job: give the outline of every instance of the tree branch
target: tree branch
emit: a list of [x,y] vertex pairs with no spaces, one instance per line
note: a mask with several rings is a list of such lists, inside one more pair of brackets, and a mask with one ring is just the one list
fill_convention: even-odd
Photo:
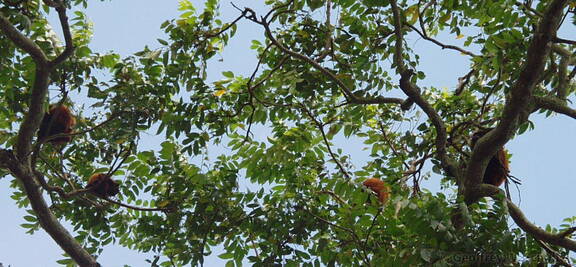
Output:
[[512,218],[519,227],[537,239],[553,245],[559,246],[568,249],[572,251],[576,251],[576,241],[571,239],[567,238],[561,234],[553,234],[546,231],[533,224],[529,221],[518,207],[508,199],[506,199],[506,203],[508,207],[509,212]]
[[273,35],[270,28],[268,23],[265,21],[258,21],[252,20],[255,22],[262,25],[265,29],[265,33],[271,42],[282,51],[287,54],[293,57],[301,60],[309,64],[313,67],[326,75],[340,87],[344,94],[347,98],[350,103],[357,104],[401,104],[405,101],[399,98],[383,97],[379,96],[379,97],[370,98],[358,96],[353,93],[351,89],[346,86],[343,81],[338,78],[335,74],[328,70],[312,59],[308,57],[297,52],[291,50],[286,47],[279,42]]
[[347,171],[337,158],[335,154],[333,152],[329,141],[324,130],[324,125],[319,121],[315,118],[311,111],[310,111],[303,105],[301,105],[301,109],[305,112],[316,126],[320,132],[322,136],[324,142],[331,158],[338,167],[340,171],[345,177],[348,180],[352,179],[351,178]]
[[41,226],[64,251],[80,266],[100,266],[96,261],[64,227],[60,223],[51,211],[44,199],[39,182],[40,178],[36,176],[30,156],[32,149],[32,140],[44,116],[43,105],[46,100],[49,82],[49,76],[52,70],[70,56],[73,50],[70,33],[64,6],[60,1],[48,1],[47,4],[56,8],[59,14],[60,20],[63,27],[66,41],[66,50],[53,61],[49,62],[43,51],[30,39],[21,33],[11,24],[7,18],[0,14],[0,31],[18,47],[30,55],[35,63],[35,74],[29,102],[29,108],[20,127],[15,146],[15,153],[4,150],[1,157],[11,163],[7,166],[10,171],[22,184],[28,199]]
[[134,210],[143,211],[168,211],[171,209],[169,208],[146,208],[134,206],[127,204],[122,203],[118,201],[113,200],[109,198],[102,198],[109,202],[126,208]]
[[540,240],[535,238],[535,241],[550,255],[561,265],[563,266],[570,267],[572,266],[566,259],[562,258],[562,256],[557,252],[547,245],[547,244]]
[[342,198],[332,191],[328,190],[322,190],[315,192],[318,194],[325,194],[329,195],[339,202],[340,204],[344,206],[348,206],[348,205]]
[[362,253],[363,259],[365,266],[371,266],[368,256],[366,253],[364,244],[360,238],[357,234],[353,229],[347,228],[332,222],[317,215],[312,213],[312,212],[307,209],[304,209],[307,213],[324,223],[334,227],[335,228],[341,230],[350,234],[354,240],[355,243],[359,246],[360,250]]
[[563,43],[571,45],[576,45],[576,41],[572,40],[565,39],[558,37],[556,37],[552,40],[556,43]]
[[14,162],[13,154],[11,150],[4,149],[0,149],[0,168],[5,169],[9,169],[9,168]]
[[42,50],[30,39],[16,29],[4,15],[0,13],[0,29],[4,34],[7,37],[19,48],[23,50],[30,55],[37,64],[41,65],[45,65],[48,63],[48,59]]
[[420,93],[420,88],[411,82],[411,78],[413,74],[412,70],[407,69],[404,63],[403,56],[403,42],[402,23],[399,9],[395,0],[391,0],[391,4],[395,28],[394,33],[396,38],[395,43],[394,63],[400,76],[400,89],[406,94],[410,100],[415,102],[427,115],[429,119],[432,123],[436,130],[436,138],[435,143],[437,156],[441,163],[444,170],[451,176],[457,177],[458,173],[458,169],[456,166],[448,156],[446,151],[447,137],[446,128],[442,119],[433,107],[424,99]]
[[14,155],[12,155],[10,170],[13,175],[21,182],[36,216],[41,226],[55,241],[78,265],[82,266],[95,267],[100,266],[96,261],[64,227],[60,224],[58,220],[51,211],[44,199],[37,180],[32,170],[18,161]]
[[216,37],[223,33],[236,24],[239,20],[243,18],[247,15],[247,11],[245,9],[238,17],[227,25],[220,29],[218,32],[210,34],[206,34],[205,37],[206,39]]
[[553,45],[551,49],[560,56],[560,60],[557,73],[558,78],[558,82],[556,86],[553,91],[555,91],[558,98],[562,99],[566,99],[568,92],[570,82],[570,78],[568,75],[568,68],[570,64],[573,60],[572,53],[558,45]]
[[[532,97],[532,92],[538,81],[538,78],[544,69],[547,57],[550,51],[550,44],[556,34],[556,30],[560,20],[562,12],[568,1],[569,0],[555,0],[550,3],[533,36],[527,52],[527,58],[520,73],[518,80],[514,83],[510,89],[510,95],[507,100],[502,115],[502,117],[496,128],[485,135],[477,142],[473,149],[466,173],[466,180],[467,188],[477,187],[481,183],[484,172],[489,160],[511,137],[518,126],[522,115],[526,115],[529,104]],[[475,194],[467,189],[467,193],[465,197],[468,203],[476,201]]]
[[536,108],[541,108],[556,112],[562,114],[566,115],[572,118],[576,119],[576,110],[569,107],[566,102],[558,98],[551,96],[546,97],[544,96],[534,96],[533,98]]
[[53,60],[50,63],[51,66],[55,66],[60,64],[66,60],[70,56],[71,56],[74,50],[73,40],[72,39],[70,29],[68,22],[68,18],[66,13],[66,9],[62,3],[55,8],[58,14],[64,37],[65,43],[65,50],[58,56]]
[[447,49],[454,50],[466,55],[473,57],[477,57],[478,55],[454,45],[447,45],[433,38],[429,37],[427,33],[426,34],[425,29],[422,29],[422,31],[419,30],[414,26],[410,24],[406,24],[408,26],[421,36],[422,38],[435,44],[443,49]]
[[0,14],[0,30],[18,47],[30,55],[36,64],[35,77],[32,89],[29,112],[26,115],[21,125],[15,147],[19,160],[27,160],[31,147],[31,142],[43,116],[42,108],[44,99],[47,92],[49,81],[49,74],[51,70],[47,58],[42,50],[30,39],[21,33],[9,22],[7,18]]

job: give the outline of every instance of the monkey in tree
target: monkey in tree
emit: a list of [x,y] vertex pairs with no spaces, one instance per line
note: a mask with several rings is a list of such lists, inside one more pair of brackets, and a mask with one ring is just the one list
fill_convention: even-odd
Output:
[[369,178],[369,179],[364,180],[363,185],[369,188],[374,192],[375,192],[379,200],[382,204],[386,203],[390,196],[390,188],[386,183],[381,180],[377,178]]
[[94,173],[90,178],[86,188],[91,189],[92,193],[102,198],[106,198],[114,196],[119,193],[119,183],[111,179],[109,175],[102,173]]
[[[52,105],[49,110],[44,116],[39,129],[38,134],[38,140],[42,141],[55,135],[65,133],[63,134],[68,134],[72,133],[72,128],[76,123],[75,119],[68,107],[62,104],[63,105]],[[61,145],[71,141],[72,136],[61,136],[61,137],[50,139],[47,141],[55,145]]]
[[[490,184],[495,186],[499,186],[506,181],[509,176],[509,162],[507,156],[506,149],[502,148],[496,152],[496,153],[490,160],[486,168],[483,179],[483,183]],[[478,140],[492,129],[492,128],[481,130],[473,134],[472,139],[472,143],[471,147],[473,148]]]

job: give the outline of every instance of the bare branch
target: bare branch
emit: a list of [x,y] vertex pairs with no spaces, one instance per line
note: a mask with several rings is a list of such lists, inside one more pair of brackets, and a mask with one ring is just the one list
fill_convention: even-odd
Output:
[[205,37],[208,38],[212,38],[218,36],[226,31],[238,22],[238,21],[246,16],[247,12],[245,9],[237,18],[217,32],[212,34],[206,34]]
[[407,71],[403,59],[403,40],[404,42],[402,30],[403,23],[402,23],[400,11],[396,0],[391,0],[390,2],[393,15],[394,34],[396,39],[395,42],[395,49],[393,61],[397,68],[397,72],[401,74]]
[[[45,165],[55,173],[57,177],[65,181],[72,189],[72,190],[76,190],[75,186],[74,185],[69,179],[65,177],[67,175],[64,173],[60,173],[60,170],[59,170],[42,157],[40,157],[40,158]],[[38,173],[37,172],[37,177],[43,188],[48,191],[48,185],[43,178],[43,176]]]
[[[258,61],[257,65],[249,79],[246,84],[248,92],[249,92],[250,96],[258,102],[266,106],[275,106],[286,107],[291,105],[289,104],[283,104],[275,103],[274,101],[270,102],[269,100],[260,99],[253,91],[258,88],[267,81],[268,81],[271,76],[282,67],[289,57],[287,55],[281,59],[276,66],[269,70],[268,74],[264,77],[258,80],[255,85],[251,85],[255,78],[267,52],[271,45],[268,45],[264,50]],[[254,106],[251,113],[254,113]]]
[[465,76],[458,78],[458,86],[454,92],[455,95],[460,95],[463,91],[466,86],[467,86],[469,82],[471,77],[473,76],[476,71],[473,67]]
[[325,12],[326,19],[325,24],[324,24],[327,31],[326,37],[324,43],[324,49],[320,52],[319,56],[314,60],[317,62],[321,62],[327,55],[331,54],[332,45],[333,41],[332,34],[331,15],[332,4],[331,0],[327,0],[326,3],[326,14]]
[[542,18],[544,15],[539,12],[531,7],[532,6],[527,5],[524,3],[517,1],[515,4],[515,5],[532,13],[533,14],[526,14],[528,15],[532,15],[536,16],[540,18]]
[[17,141],[15,147],[17,156],[21,160],[29,160],[29,156],[32,149],[32,138],[35,136],[44,114],[43,109],[43,104],[45,100],[48,89],[49,81],[49,74],[51,70],[47,67],[36,65],[35,78],[30,99],[30,104],[29,109],[22,122],[19,129]]
[[[110,169],[107,173],[106,175],[108,176],[112,176],[122,165],[132,153],[132,151],[135,145],[135,142],[130,142],[130,144],[128,148],[124,149],[125,147],[122,148],[119,152],[113,163],[110,165]],[[121,153],[125,153],[125,154],[121,159],[118,165],[116,165],[116,164],[120,158]]]
[[571,52],[558,45],[553,45],[551,49],[560,56],[560,61],[558,67],[557,75],[558,79],[558,83],[553,91],[555,91],[557,96],[561,99],[566,99],[570,82],[570,78],[568,75],[568,69],[569,65],[573,59]]
[[366,234],[364,242],[364,247],[367,247],[368,245],[368,241],[374,227],[376,223],[377,218],[379,217],[382,212],[383,208],[382,205],[380,208],[379,206],[377,213],[374,217],[370,226]]
[[61,2],[57,0],[43,0],[44,3],[48,6],[54,8],[62,7],[63,6]]
[[31,141],[39,125],[43,115],[42,106],[47,90],[49,82],[49,74],[51,70],[48,63],[48,60],[43,51],[30,39],[21,33],[9,22],[7,18],[0,14],[0,30],[18,47],[23,50],[31,56],[36,64],[35,78],[32,90],[30,108],[25,118],[20,127],[17,141],[15,147],[19,159],[24,160],[28,158],[28,155],[31,150]]
[[[15,146],[15,155],[11,152],[3,154],[12,162],[8,167],[10,171],[21,183],[31,205],[41,226],[64,251],[80,266],[100,266],[96,261],[60,223],[51,211],[44,199],[39,182],[46,185],[34,170],[30,156],[32,149],[32,140],[40,124],[44,114],[43,109],[49,85],[49,75],[54,68],[71,54],[73,50],[69,30],[65,29],[66,47],[65,51],[53,61],[49,62],[43,51],[31,40],[18,31],[4,16],[0,13],[0,31],[18,47],[30,55],[35,63],[35,74],[29,102],[29,108],[20,127]],[[44,2],[57,9],[63,27],[68,28],[67,20],[64,7],[60,1],[48,1]]]
[[72,53],[73,49],[72,41],[64,5],[57,1],[47,1],[48,6],[56,6],[63,29],[66,42],[66,50],[54,60],[49,62],[43,51],[30,39],[21,33],[9,22],[7,18],[0,14],[0,30],[18,47],[23,50],[31,56],[36,64],[35,78],[30,99],[30,107],[20,127],[16,144],[16,152],[20,160],[28,160],[29,152],[32,150],[31,141],[37,130],[43,115],[42,109],[46,94],[49,81],[49,75],[53,68],[65,60]]
[[15,159],[13,154],[11,150],[1,149],[0,150],[0,168],[7,169],[9,169],[11,165],[15,164]]
[[568,229],[559,234],[559,236],[566,237],[571,236],[575,231],[576,233],[576,227],[572,227]]
[[[289,9],[282,11],[277,11],[284,8],[288,8],[293,2],[295,0],[290,0],[286,2],[286,3],[275,7],[270,10],[269,11],[263,18],[262,16],[262,21],[266,23],[269,23],[275,20],[279,15],[290,11],[290,9]],[[273,16],[269,19],[268,19],[271,14]]]

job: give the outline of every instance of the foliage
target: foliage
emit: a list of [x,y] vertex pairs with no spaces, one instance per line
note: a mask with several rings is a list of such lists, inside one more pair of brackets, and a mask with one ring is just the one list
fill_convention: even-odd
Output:
[[[557,263],[568,254],[553,242],[543,248],[541,239],[507,223],[510,204],[500,192],[472,197],[495,188],[478,185],[484,171],[474,172],[469,159],[478,154],[478,165],[485,168],[490,155],[481,149],[470,149],[470,137],[476,130],[497,127],[480,145],[493,153],[511,138],[534,127],[528,116],[534,112],[557,112],[575,117],[566,100],[574,95],[575,41],[556,38],[550,42],[551,51],[541,50],[544,62],[534,69],[536,82],[524,86],[527,62],[539,57],[531,49],[552,5],[558,2],[568,18],[574,18],[575,2],[557,1],[441,1],[266,0],[269,14],[259,14],[249,8],[238,10],[238,19],[220,18],[218,0],[207,0],[201,10],[186,0],[180,0],[180,16],[161,25],[168,36],[157,50],[146,49],[125,58],[112,52],[101,55],[90,50],[91,26],[82,10],[71,13],[70,28],[75,53],[51,72],[49,99],[54,103],[64,99],[78,114],[77,136],[64,149],[44,144],[33,167],[46,177],[49,185],[72,193],[83,187],[91,175],[121,165],[113,174],[123,182],[117,201],[131,206],[123,207],[85,193],[66,198],[52,190],[50,211],[60,220],[71,222],[75,239],[92,255],[100,255],[105,244],[116,243],[134,250],[162,255],[154,261],[161,266],[201,264],[218,244],[225,248],[219,256],[233,266],[244,264],[300,266],[341,265],[393,266],[498,264]],[[30,108],[37,62],[8,38],[0,38],[0,145],[5,152],[18,144],[19,129]],[[419,58],[404,37],[423,38],[449,50],[455,50],[469,60],[469,71],[455,91],[417,86],[427,75],[418,70]],[[51,59],[66,49],[45,18],[53,9],[49,1],[0,1],[0,14],[33,41]],[[207,81],[208,65],[222,52],[236,33],[238,20],[246,20],[265,31],[263,39],[251,41],[259,61],[249,78],[226,70],[218,81]],[[33,233],[42,227],[19,178],[12,181],[14,203],[30,212],[22,226]],[[360,183],[369,177],[380,177],[392,186],[391,201],[382,207]],[[442,179],[444,186],[455,190],[452,196],[419,189],[419,181],[431,176],[422,165],[431,161],[435,179]],[[368,160],[356,167],[347,152],[358,148],[346,146],[348,140],[360,140],[369,153]],[[463,47],[451,46],[433,38],[444,32],[465,39]],[[163,140],[158,148],[147,146],[147,133],[156,133]],[[575,219],[570,217],[560,229],[545,229],[552,234],[573,228]],[[519,105],[517,92],[526,86],[531,98]],[[76,10],[88,4],[86,0],[64,1]],[[453,219],[460,212],[466,222],[464,228],[455,227]],[[408,94],[408,99],[387,97],[398,91]],[[10,169],[1,164],[0,175],[8,175]],[[502,123],[517,109],[511,124]],[[227,151],[213,156],[218,147]],[[73,265],[71,258],[59,263]]]

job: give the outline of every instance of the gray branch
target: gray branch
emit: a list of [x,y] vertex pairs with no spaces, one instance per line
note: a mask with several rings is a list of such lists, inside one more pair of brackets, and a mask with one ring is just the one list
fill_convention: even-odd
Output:
[[481,196],[474,193],[472,188],[478,187],[481,183],[484,172],[489,160],[511,137],[524,116],[528,116],[526,111],[530,108],[530,104],[532,97],[532,92],[535,87],[544,68],[549,53],[551,49],[551,42],[555,35],[562,16],[562,12],[568,1],[569,0],[555,0],[550,3],[533,36],[527,52],[527,57],[521,71],[518,79],[512,86],[510,90],[510,94],[506,102],[501,119],[495,129],[479,139],[473,150],[466,172],[465,182],[466,186],[466,202],[471,203]]
[[64,34],[66,45],[64,52],[50,62],[44,52],[30,39],[16,29],[4,15],[0,13],[0,32],[12,41],[14,45],[30,55],[35,63],[35,78],[31,92],[29,108],[20,127],[15,146],[15,151],[7,150],[0,151],[0,167],[7,168],[21,183],[41,226],[70,257],[80,266],[99,266],[95,259],[81,245],[60,223],[51,211],[44,199],[40,184],[35,174],[30,155],[32,150],[32,141],[39,127],[44,114],[43,105],[46,100],[49,82],[49,76],[52,70],[67,59],[73,53],[73,45],[64,5],[59,1],[47,1],[49,5],[56,8]]

